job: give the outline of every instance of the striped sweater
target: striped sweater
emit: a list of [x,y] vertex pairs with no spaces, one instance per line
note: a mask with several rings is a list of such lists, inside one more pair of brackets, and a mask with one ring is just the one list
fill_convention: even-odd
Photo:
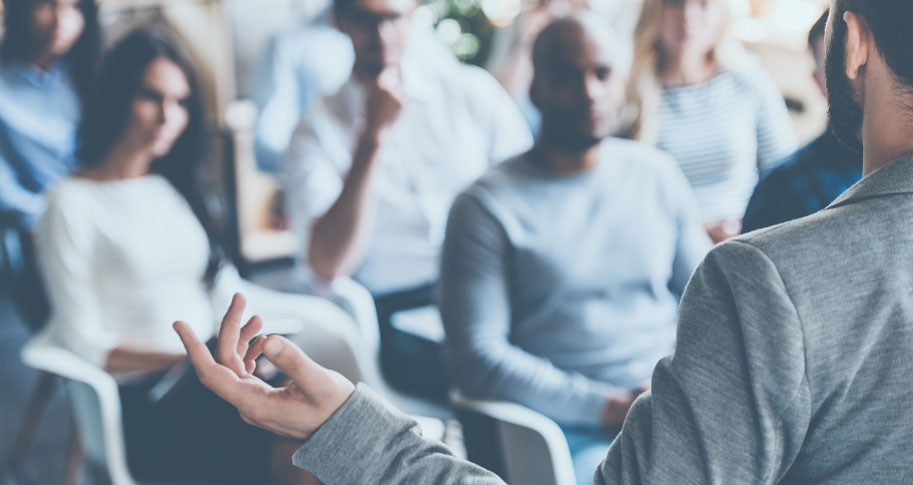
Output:
[[657,146],[669,153],[676,159],[695,192],[702,219],[707,223],[728,219],[741,219],[758,178],[772,169],[797,148],[797,142],[783,98],[768,75],[759,69],[741,72],[725,71],[701,84],[667,89],[663,92],[659,114],[659,133]]

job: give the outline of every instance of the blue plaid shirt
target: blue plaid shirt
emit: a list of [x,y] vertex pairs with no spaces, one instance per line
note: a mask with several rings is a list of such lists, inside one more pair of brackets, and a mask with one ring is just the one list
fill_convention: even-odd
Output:
[[847,149],[828,130],[818,138],[790,156],[759,183],[750,199],[743,221],[743,232],[748,232],[810,215],[824,208],[862,177],[862,156]]

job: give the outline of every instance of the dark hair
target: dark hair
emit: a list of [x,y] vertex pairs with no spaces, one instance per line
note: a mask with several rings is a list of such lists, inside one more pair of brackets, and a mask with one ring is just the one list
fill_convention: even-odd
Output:
[[165,58],[177,64],[185,74],[191,93],[185,104],[189,117],[187,126],[169,153],[153,162],[149,171],[165,177],[187,201],[206,232],[211,245],[211,262],[206,278],[210,283],[221,262],[220,229],[213,214],[211,205],[215,200],[212,184],[208,182],[207,171],[210,167],[209,158],[210,150],[205,105],[195,71],[189,57],[164,27],[147,27],[130,32],[112,48],[102,62],[96,83],[85,106],[80,132],[81,146],[77,155],[84,168],[100,164],[120,140],[131,115],[132,103],[139,90],[146,71],[155,60]]
[[826,10],[819,18],[811,28],[808,34],[808,45],[812,52],[817,55],[817,41],[825,37],[826,26],[829,14],[829,10]]
[[344,19],[350,12],[353,7],[355,0],[334,0],[332,4],[332,12],[335,17],[337,21]]
[[[909,27],[913,19],[913,2],[905,0],[837,0],[836,19],[842,19],[844,13],[848,11],[854,12],[864,18],[873,34],[877,48],[896,77],[900,82],[908,87],[913,88],[913,30]],[[835,22],[835,29],[845,29],[844,22]]]
[[[79,0],[79,8],[84,18],[84,28],[79,38],[63,60],[67,64],[77,90],[83,97],[90,90],[95,69],[101,52],[102,36],[98,20],[98,11],[95,0]],[[0,49],[0,58],[6,61],[15,61],[28,62],[34,54],[35,47],[32,43],[31,20],[33,8],[38,0],[4,0],[4,36]]]
[[356,6],[357,0],[333,0],[331,10],[333,16],[337,23],[341,21],[344,21],[349,18]]

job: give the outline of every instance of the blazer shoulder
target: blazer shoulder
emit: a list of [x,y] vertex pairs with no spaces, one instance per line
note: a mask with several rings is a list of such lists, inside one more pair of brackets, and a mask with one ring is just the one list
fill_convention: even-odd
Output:
[[[801,258],[805,263],[810,258],[814,258],[816,246],[826,245],[827,241],[844,238],[849,232],[859,230],[858,224],[864,221],[856,221],[854,215],[857,211],[848,206],[848,208],[826,209],[804,217],[747,233],[737,237],[733,240],[752,246],[764,253],[778,266],[792,263]],[[824,257],[827,253],[821,251],[820,255]]]

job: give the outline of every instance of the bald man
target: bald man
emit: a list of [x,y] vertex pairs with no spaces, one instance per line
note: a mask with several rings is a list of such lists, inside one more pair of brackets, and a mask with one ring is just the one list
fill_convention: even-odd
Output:
[[542,32],[532,49],[535,72],[530,98],[542,115],[541,132],[533,149],[498,166],[457,197],[450,213],[443,250],[439,302],[446,333],[445,343],[452,376],[462,392],[473,398],[506,400],[522,404],[557,421],[566,432],[579,483],[592,483],[593,471],[604,458],[633,401],[647,386],[655,364],[674,349],[677,303],[691,274],[712,245],[702,229],[689,186],[673,159],[646,145],[608,137],[618,129],[625,84],[621,50],[600,18],[583,14],[553,23]]

